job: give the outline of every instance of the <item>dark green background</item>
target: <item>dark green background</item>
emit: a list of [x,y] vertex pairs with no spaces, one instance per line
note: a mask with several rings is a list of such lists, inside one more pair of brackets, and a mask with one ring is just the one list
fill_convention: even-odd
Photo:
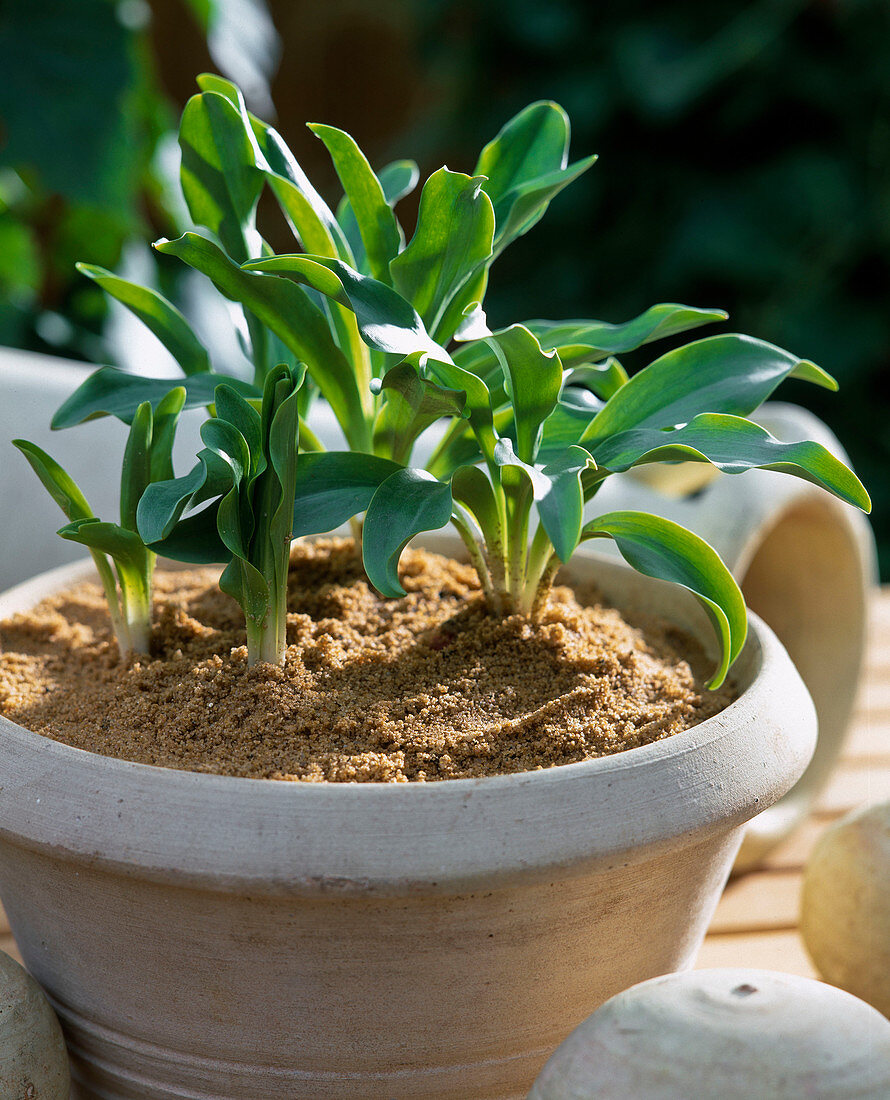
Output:
[[[487,307],[495,325],[533,316],[626,319],[657,300],[727,308],[732,328],[766,338],[814,360],[839,377],[842,393],[833,396],[792,382],[781,395],[809,406],[836,431],[873,496],[883,576],[890,580],[890,394],[886,383],[890,338],[890,9],[885,0],[783,0],[594,4],[578,0],[446,1],[273,0],[269,6],[283,41],[282,61],[271,87],[282,131],[323,191],[334,196],[333,178],[320,146],[301,125],[307,119],[333,123],[351,131],[378,165],[395,156],[413,155],[427,172],[440,164],[471,171],[478,150],[513,112],[535,98],[556,98],[573,117],[573,155],[599,152],[599,164],[555,201],[545,221],[508,252],[495,268]],[[27,188],[0,174],[0,342],[101,360],[102,297],[70,271],[75,258],[113,266],[125,240],[176,231],[175,216],[149,161],[154,145],[193,90],[193,74],[211,66],[195,2],[155,0],[147,29],[127,29],[109,0],[0,0],[0,113],[7,139],[0,163],[19,168]],[[268,212],[267,234],[282,248],[289,247],[282,225]],[[175,291],[172,268],[159,273],[165,289]]]

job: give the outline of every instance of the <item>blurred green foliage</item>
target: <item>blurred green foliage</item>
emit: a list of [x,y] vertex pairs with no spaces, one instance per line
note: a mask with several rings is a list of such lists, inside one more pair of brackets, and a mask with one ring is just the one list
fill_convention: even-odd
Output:
[[491,0],[417,0],[426,67],[439,87],[436,110],[416,131],[431,148],[451,149],[454,169],[472,164],[471,152],[517,109],[533,98],[554,98],[565,106],[573,121],[573,157],[599,152],[599,164],[552,205],[548,234],[529,233],[498,265],[487,301],[490,318],[499,325],[533,313],[549,317],[596,316],[616,321],[632,316],[648,301],[673,300],[729,309],[729,329],[751,333],[811,358],[838,377],[842,393],[828,398],[792,383],[785,398],[809,406],[835,430],[873,496],[883,576],[890,581],[890,279],[890,7],[885,0],[759,0],[755,2],[626,0],[620,5],[589,4],[581,0],[512,0],[509,7]]
[[[809,406],[835,430],[873,496],[883,576],[890,581],[890,299],[890,4],[885,0],[674,0],[592,4],[585,0],[380,0],[371,6],[356,0],[270,0],[269,7],[284,40],[283,63],[272,86],[283,132],[311,172],[326,171],[322,149],[301,127],[314,116],[356,132],[378,164],[419,149],[424,168],[471,169],[477,149],[515,112],[534,98],[554,98],[567,108],[574,126],[573,157],[599,152],[599,163],[552,205],[546,234],[533,231],[497,262],[487,303],[493,324],[530,316],[627,319],[653,301],[683,301],[730,310],[729,328],[749,332],[815,360],[839,378],[842,393],[832,400],[792,382],[786,398]],[[116,268],[125,242],[173,234],[176,218],[157,156],[163,133],[172,128],[197,72],[209,66],[205,40],[217,36],[217,63],[250,40],[266,74],[274,65],[258,0],[0,0],[0,342],[102,360],[102,293],[73,271],[75,259]],[[160,267],[159,284],[175,295]]]
[[[175,136],[181,105],[169,97],[159,72],[172,35],[188,39],[194,49],[188,65],[198,70],[213,64],[239,78],[258,103],[268,103],[268,75],[277,63],[277,38],[262,0],[39,0],[0,0],[0,344],[95,360],[109,355],[101,336],[108,304],[103,291],[76,273],[74,262],[86,259],[103,267],[118,268],[128,244],[146,245],[158,236],[176,236],[181,228],[177,173]],[[148,258],[156,282],[173,294],[177,267],[159,256]]]
[[158,88],[144,33],[145,5],[94,0],[3,0],[0,4],[0,122],[3,143],[0,166],[0,343],[33,347],[46,345],[71,354],[89,354],[89,332],[98,332],[106,309],[100,293],[74,273],[73,263],[88,254],[97,264],[116,265],[126,240],[175,225],[154,160],[160,136],[175,125],[176,112]]

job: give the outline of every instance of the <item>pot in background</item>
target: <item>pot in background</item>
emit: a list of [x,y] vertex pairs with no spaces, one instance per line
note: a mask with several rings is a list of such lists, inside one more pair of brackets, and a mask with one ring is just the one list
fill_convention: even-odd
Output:
[[[818,744],[811,765],[788,794],[750,823],[735,868],[738,872],[752,868],[807,818],[839,759],[848,732],[865,659],[869,602],[877,577],[875,540],[865,515],[806,481],[771,471],[751,471],[741,476],[724,475],[704,464],[685,463],[673,466],[642,467],[633,475],[611,477],[595,500],[598,513],[615,508],[632,508],[663,515],[698,533],[718,551],[742,589],[747,605],[772,627],[794,662],[814,700],[819,724]],[[836,437],[816,416],[794,405],[771,401],[751,417],[782,441],[816,440],[849,465],[849,460]]]
[[[99,756],[56,743],[0,718],[0,894],[26,965],[47,991],[64,1026],[78,1100],[255,1100],[256,1096],[294,1100],[521,1100],[555,1046],[603,1001],[638,981],[692,965],[736,853],[746,821],[781,797],[804,771],[815,740],[815,713],[803,683],[773,632],[753,615],[749,639],[735,670],[743,693],[726,710],[684,733],[626,753],[536,772],[423,784],[293,784],[160,769]],[[594,571],[602,591],[627,611],[657,611],[711,644],[711,627],[688,592],[644,577],[609,559],[577,559],[570,571],[579,579]],[[0,598],[0,617],[29,607],[53,591],[91,574],[90,564],[49,572]],[[429,550],[457,553],[456,538],[425,536]]]

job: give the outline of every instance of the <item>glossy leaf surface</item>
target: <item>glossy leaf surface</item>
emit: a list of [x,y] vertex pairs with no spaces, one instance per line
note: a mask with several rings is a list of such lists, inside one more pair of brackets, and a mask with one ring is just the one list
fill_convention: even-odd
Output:
[[211,368],[208,354],[179,310],[158,292],[123,279],[96,265],[77,263],[77,270],[98,284],[110,295],[129,309],[161,342],[170,353],[186,375],[209,372]]
[[721,656],[718,666],[708,686],[713,689],[723,682],[730,666],[741,651],[747,632],[747,616],[743,598],[734,579],[715,551],[699,537],[672,521],[646,513],[619,511],[601,516],[583,526],[582,539],[608,537],[613,539],[625,560],[640,573],[677,584],[689,590],[698,598],[713,625],[720,644]]
[[398,563],[402,551],[412,537],[420,532],[439,529],[451,521],[452,499],[450,487],[421,470],[400,469],[383,482],[373,496],[366,512],[363,533],[363,560],[369,579],[385,597],[398,597],[406,594],[398,578]]

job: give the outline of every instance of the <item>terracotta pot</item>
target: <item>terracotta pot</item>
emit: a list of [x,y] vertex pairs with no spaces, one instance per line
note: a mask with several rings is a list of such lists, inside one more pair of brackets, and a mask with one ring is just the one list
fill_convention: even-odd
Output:
[[[750,637],[736,670],[744,692],[726,711],[673,738],[606,758],[531,773],[425,784],[303,784],[211,776],[129,763],[66,747],[0,718],[0,894],[26,965],[49,993],[67,1036],[78,1097],[108,1100],[211,1098],[521,1100],[554,1047],[601,1002],[637,981],[692,965],[749,818],[781,796],[803,771],[813,748],[816,720],[807,691],[774,634],[753,615]],[[688,594],[605,559],[595,562],[597,580],[608,595],[626,609],[658,611],[710,641],[710,628]],[[0,616],[6,616],[91,573],[87,564],[46,573],[0,597]],[[429,548],[453,553],[455,539],[427,536]],[[576,575],[594,569],[594,560],[578,559]]]

